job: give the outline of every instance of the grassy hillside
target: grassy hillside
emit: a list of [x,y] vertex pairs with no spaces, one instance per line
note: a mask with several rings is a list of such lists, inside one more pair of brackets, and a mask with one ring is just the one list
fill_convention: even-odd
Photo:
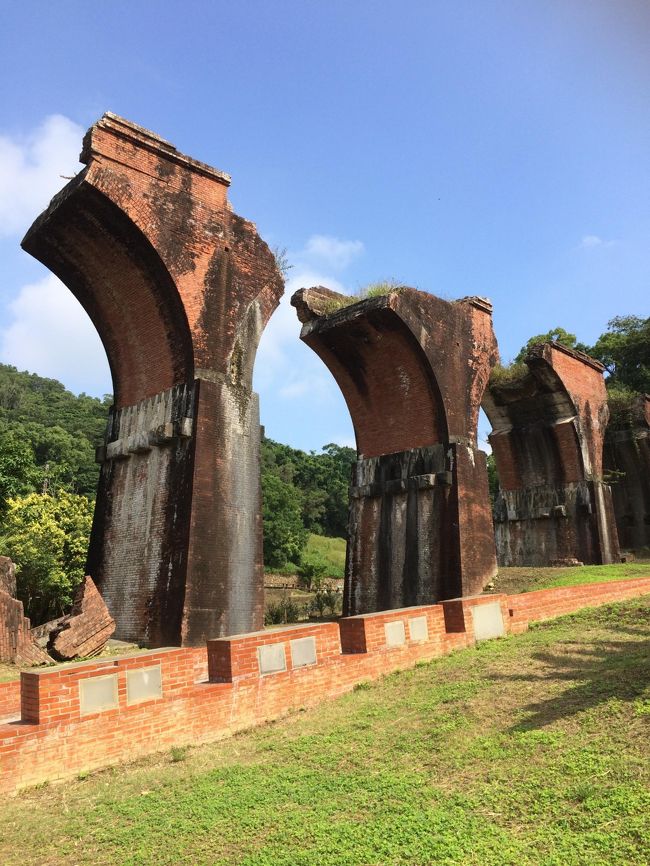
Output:
[[96,866],[231,866],[428,866],[645,866],[650,861],[649,638],[650,598],[588,611],[539,625],[523,636],[490,642],[385,678],[320,707],[209,746],[174,750],[128,767],[101,772],[51,789],[41,786],[3,804],[0,862],[9,866],[92,864]]
[[320,555],[328,564],[327,577],[343,578],[344,574],[346,553],[346,541],[342,538],[330,538],[311,533],[309,536],[306,547],[306,552]]

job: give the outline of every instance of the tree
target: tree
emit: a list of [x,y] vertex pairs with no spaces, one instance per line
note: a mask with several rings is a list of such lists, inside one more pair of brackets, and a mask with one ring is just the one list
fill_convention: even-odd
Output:
[[577,344],[577,339],[576,335],[570,333],[561,327],[557,327],[544,334],[537,335],[530,338],[517,355],[515,359],[515,363],[519,363],[523,362],[527,354],[532,347],[538,344],[549,342],[556,342],[569,348],[584,348]]
[[493,453],[487,454],[487,469],[488,479],[489,495],[492,506],[494,506],[500,487],[495,457]]
[[607,388],[626,389],[642,393],[650,393],[650,317],[645,319],[635,316],[618,316],[608,322],[608,330],[600,336],[594,346],[589,349],[589,353],[604,364],[608,373]]
[[0,532],[0,554],[9,556],[16,563],[18,598],[23,602],[26,614],[36,625],[63,614],[71,602],[74,590],[84,577],[85,562],[92,520],[93,506],[86,497],[59,491],[56,496],[34,493],[10,499]]
[[10,429],[17,438],[31,444],[35,461],[42,478],[47,464],[47,474],[50,484],[93,497],[97,486],[98,468],[94,460],[94,448],[102,442],[109,407],[113,399],[108,395],[101,400],[82,394],[77,396],[67,391],[60,382],[24,372],[18,372],[13,366],[0,364],[0,427]]
[[262,445],[262,471],[276,475],[294,488],[296,499],[300,506],[303,524],[308,531],[333,537],[345,536],[347,529],[348,503],[348,489],[350,481],[351,464],[357,457],[354,449],[332,443],[325,445],[321,454],[309,453],[264,438]]
[[295,563],[299,562],[301,553],[306,543],[308,533],[304,527],[301,516],[300,497],[294,486],[284,480],[277,474],[267,471],[262,473],[264,540],[264,565],[273,568],[283,568],[290,562]]
[[9,499],[29,493],[37,490],[42,477],[36,465],[34,452],[30,442],[19,435],[6,424],[0,423],[0,517],[6,511]]

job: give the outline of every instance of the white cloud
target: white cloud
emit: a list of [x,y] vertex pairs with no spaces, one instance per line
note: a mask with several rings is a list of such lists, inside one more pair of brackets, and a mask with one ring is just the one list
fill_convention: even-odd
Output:
[[[267,389],[274,388],[280,397],[294,398],[308,392],[310,387],[319,388],[315,380],[322,379],[322,363],[299,339],[301,326],[290,300],[294,292],[301,288],[323,285],[335,291],[346,293],[345,288],[339,281],[319,272],[305,267],[296,266],[287,282],[285,294],[262,335],[257,355],[255,370],[255,387],[261,391]],[[314,368],[320,365],[319,377],[314,376]],[[282,386],[278,388],[278,382],[284,382]]]
[[586,235],[581,238],[580,247],[584,249],[592,249],[600,247],[606,248],[615,245],[617,241],[611,240],[606,240],[596,235]]
[[296,255],[298,259],[309,263],[313,262],[335,270],[342,270],[349,266],[353,260],[364,253],[364,244],[358,240],[341,240],[335,237],[325,235],[315,234],[309,238],[303,250]]
[[79,170],[78,156],[84,129],[62,115],[53,115],[46,118],[42,124],[24,137],[0,136],[0,236],[23,234],[34,220],[47,205],[52,197],[66,182],[63,176],[71,176]]
[[8,326],[0,331],[0,357],[3,362],[51,378],[58,379],[75,392],[84,392],[99,396],[112,390],[111,377],[106,355],[98,335],[86,313],[71,293],[55,276],[50,274],[37,282],[24,286],[8,307],[13,320]]

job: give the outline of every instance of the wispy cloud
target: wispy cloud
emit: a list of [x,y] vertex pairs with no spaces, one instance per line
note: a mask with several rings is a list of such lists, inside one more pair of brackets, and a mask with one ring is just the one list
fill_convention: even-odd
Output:
[[605,248],[614,246],[617,242],[616,240],[606,240],[597,235],[590,235],[592,234],[583,236],[579,245],[583,249]]
[[280,397],[298,397],[296,382],[299,380],[312,382],[315,370],[322,374],[323,367],[322,362],[308,349],[299,340],[301,326],[290,300],[294,292],[301,288],[322,285],[345,294],[346,289],[338,280],[325,273],[297,264],[290,272],[290,277],[287,281],[285,294],[262,336],[258,350],[255,368],[255,385],[260,391],[275,388]]
[[0,331],[0,357],[5,363],[63,381],[69,388],[99,396],[112,390],[111,377],[106,355],[96,330],[86,313],[68,289],[53,275],[47,275],[40,281],[23,286],[16,297],[8,306],[12,320],[9,325]]
[[68,118],[61,115],[53,115],[46,118],[42,124],[23,136],[0,135],[0,237],[24,233],[31,223],[47,205],[52,197],[67,181],[61,176],[70,176],[79,170],[78,154],[84,130]]
[[346,294],[347,288],[326,269],[320,270],[297,261],[287,282],[286,292],[262,336],[257,355],[254,374],[254,387],[260,393],[262,418],[271,436],[275,435],[281,441],[291,441],[304,447],[320,446],[327,442],[349,442],[350,434],[341,431],[347,412],[342,395],[332,375],[319,357],[299,339],[301,325],[290,302],[291,295],[300,288],[321,285]]
[[304,263],[309,263],[338,271],[343,270],[364,253],[364,243],[359,240],[344,240],[328,235],[315,234],[310,236],[302,250],[295,254],[296,259]]

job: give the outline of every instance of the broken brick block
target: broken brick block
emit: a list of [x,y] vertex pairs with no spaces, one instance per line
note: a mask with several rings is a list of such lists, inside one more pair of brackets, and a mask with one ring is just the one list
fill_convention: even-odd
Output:
[[32,637],[29,618],[25,617],[23,603],[15,597],[16,593],[16,572],[15,565],[9,557],[0,556],[0,661],[25,666],[43,664],[52,661],[49,657],[34,641]]
[[115,630],[116,624],[91,577],[87,576],[77,589],[74,598],[71,612],[62,619],[55,621],[55,626],[50,633],[47,645],[48,653],[58,661],[91,657],[100,653]]

